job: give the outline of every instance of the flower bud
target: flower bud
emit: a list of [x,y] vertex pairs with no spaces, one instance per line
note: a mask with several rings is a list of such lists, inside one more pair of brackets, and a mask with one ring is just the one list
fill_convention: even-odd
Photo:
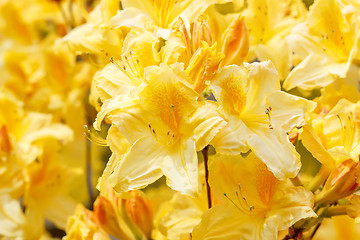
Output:
[[226,54],[222,62],[221,67],[232,64],[240,65],[243,61],[247,54],[249,50],[249,35],[247,29],[245,25],[244,18],[240,16],[236,19],[235,19],[222,35],[222,53]]
[[95,219],[94,213],[86,209],[81,205],[79,204],[76,209],[75,214],[69,218],[67,222],[66,231],[67,235],[62,239],[67,240],[77,239],[90,240],[94,239],[103,240],[110,240],[110,238],[104,231],[96,222],[96,217]]
[[336,167],[330,175],[326,182],[322,191],[317,195],[316,194],[315,200],[318,204],[329,203],[348,196],[357,190],[358,184],[357,180],[359,175],[359,164],[351,159],[347,159],[341,163],[336,166]]
[[182,18],[180,16],[177,21],[173,24],[169,38],[164,46],[161,51],[162,61],[163,62],[169,65],[176,62],[182,62],[186,65],[188,64],[191,54],[190,35]]
[[203,41],[207,42],[210,47],[212,44],[212,36],[210,27],[208,23],[203,15],[200,15],[196,21],[194,22],[192,34],[192,43],[193,51],[195,52],[200,46],[200,42]]
[[199,93],[200,93],[205,89],[206,85],[206,81],[210,80],[216,73],[223,58],[224,57],[222,53],[216,51],[216,43],[210,47],[205,41],[202,41],[199,47],[190,60],[189,65],[186,70],[186,72],[194,82],[194,90]]
[[99,195],[94,204],[94,212],[98,222],[102,229],[103,229],[109,234],[119,239],[133,239],[134,237],[131,231],[122,218],[121,213],[122,209],[121,199],[115,195],[115,193],[111,193],[107,195],[109,196]]
[[126,201],[126,209],[129,216],[132,220],[142,231],[149,240],[151,237],[152,230],[153,226],[153,209],[150,200],[146,199],[144,195],[141,191],[135,190],[134,191],[130,191],[130,193],[131,197]]

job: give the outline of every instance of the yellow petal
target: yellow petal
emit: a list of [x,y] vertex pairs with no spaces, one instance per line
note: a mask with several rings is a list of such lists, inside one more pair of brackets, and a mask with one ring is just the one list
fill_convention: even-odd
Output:
[[115,168],[113,173],[109,176],[109,183],[116,191],[123,192],[136,189],[143,188],[160,178],[163,174],[160,168],[161,168],[163,161],[166,156],[166,152],[163,146],[159,145],[153,137],[149,136],[150,137],[144,137],[135,142],[129,150],[123,157],[120,161]]
[[297,97],[281,91],[276,91],[268,96],[267,101],[267,105],[272,107],[271,114],[271,124],[275,126],[283,128],[287,132],[288,132],[295,127],[299,127],[305,125],[305,115],[313,111],[316,107],[316,103],[303,98]]
[[195,143],[193,139],[187,139],[180,142],[178,146],[174,146],[173,149],[169,149],[170,153],[165,157],[161,168],[164,174],[167,178],[167,185],[173,189],[187,195],[191,196],[195,196],[199,193],[198,172],[198,162],[197,155],[195,147]]
[[251,130],[254,134],[251,134],[248,138],[247,143],[248,145],[254,153],[258,157],[266,164],[269,169],[278,179],[283,180],[287,178],[291,178],[295,177],[298,173],[301,167],[300,155],[296,151],[294,146],[290,142],[284,130],[275,128],[270,130],[267,125],[260,125],[257,127],[252,127]]
[[291,71],[284,83],[285,90],[289,90],[295,87],[298,87],[305,90],[313,90],[311,89],[327,86],[335,80],[335,75],[341,77],[345,77],[348,67],[347,63],[338,63],[334,62],[327,58],[321,55],[314,54],[310,54],[298,65]]
[[261,234],[261,230],[264,220],[260,217],[252,217],[244,214],[239,211],[235,206],[230,203],[222,205],[217,205],[212,208],[203,214],[201,223],[194,229],[192,236],[194,240],[207,240],[214,239],[218,240],[227,239],[231,240],[244,239],[251,239],[258,240],[262,239]]
[[220,116],[217,111],[218,106],[215,102],[207,101],[200,101],[198,107],[190,118],[187,120],[190,126],[186,126],[187,129],[183,131],[191,129],[191,135],[193,135],[196,142],[196,150],[198,151],[202,150],[205,146],[209,144],[209,143],[218,132],[221,129],[227,124]]
[[23,212],[18,201],[14,199],[11,199],[10,196],[6,195],[2,195],[0,199],[1,203],[0,206],[0,223],[2,227],[0,229],[0,234],[6,237],[13,238],[20,238],[24,237],[24,226],[26,222],[26,220]]

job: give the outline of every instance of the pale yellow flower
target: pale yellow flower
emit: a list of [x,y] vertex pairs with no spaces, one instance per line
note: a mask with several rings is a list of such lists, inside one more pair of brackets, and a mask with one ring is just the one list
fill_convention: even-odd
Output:
[[201,223],[193,230],[193,240],[218,239],[277,239],[278,231],[286,229],[301,219],[317,216],[312,209],[313,203],[313,195],[302,187],[292,187],[288,181],[279,181],[253,153],[251,153],[245,158],[238,156],[233,156],[215,155],[210,166],[210,184],[215,195],[222,203],[213,207],[203,214]]
[[307,90],[326,86],[333,82],[336,78],[345,78],[353,61],[359,59],[359,52],[358,50],[360,41],[359,26],[359,14],[354,13],[354,8],[350,5],[343,5],[340,1],[334,0],[317,0],[310,8],[309,15],[306,22],[300,24],[294,28],[292,34],[287,37],[287,41],[297,56],[302,60],[291,72],[283,84],[286,91],[296,87]]
[[139,104],[111,112],[108,117],[132,146],[126,154],[120,158],[113,173],[109,178],[110,185],[118,191],[126,191],[144,187],[153,182],[165,174],[167,178],[167,184],[174,189],[186,194],[195,195],[198,191],[198,164],[196,152],[204,148],[225,123],[221,117],[216,113],[217,104],[205,101],[198,101],[199,95],[191,88],[190,81],[183,70],[162,64],[158,67],[154,67],[147,77],[146,86],[139,92]]
[[236,155],[251,149],[268,167],[278,179],[283,179],[287,177],[295,177],[301,166],[299,156],[294,147],[290,142],[286,133],[295,127],[303,126],[305,122],[304,116],[306,112],[311,112],[315,107],[315,103],[280,91],[280,82],[279,77],[275,68],[271,61],[258,63],[246,64],[242,67],[234,65],[224,67],[214,78],[211,82],[210,86],[217,100],[220,104],[221,108],[219,109],[227,122],[227,126],[216,135],[212,142],[217,152],[227,154],[232,154]]
[[102,103],[102,104],[94,124],[95,129],[100,130],[102,120],[113,110],[136,104],[138,101],[138,93],[141,89],[141,85],[144,81],[144,74],[147,67],[159,64],[160,61],[157,47],[159,40],[150,32],[139,29],[135,29],[130,31],[125,39],[121,59],[116,61],[113,58],[110,63],[101,70],[97,72],[93,79],[93,87],[91,93],[90,100],[93,105],[98,106],[99,99]]
[[87,22],[84,24],[77,27],[67,34],[62,40],[67,43],[72,50],[78,53],[83,53],[88,52],[88,53],[100,55],[105,53],[111,56],[117,57],[121,55],[121,48],[125,37],[129,30],[126,28],[122,28],[114,29],[110,23],[119,9],[120,4],[120,0],[101,0],[98,5],[94,8],[92,12],[87,15]]

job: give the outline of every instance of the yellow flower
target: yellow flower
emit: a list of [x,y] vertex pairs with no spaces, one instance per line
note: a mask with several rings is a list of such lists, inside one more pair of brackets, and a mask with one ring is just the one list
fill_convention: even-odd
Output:
[[123,10],[119,11],[112,21],[113,26],[117,27],[126,26],[131,27],[152,28],[157,31],[157,35],[165,39],[168,39],[170,32],[169,30],[174,22],[181,16],[183,20],[189,23],[194,22],[197,15],[205,11],[211,4],[227,2],[223,0],[184,0],[180,1],[172,0],[147,0],[143,1],[137,0],[123,0],[122,2]]
[[23,203],[26,209],[25,213],[27,220],[32,226],[31,232],[35,236],[41,236],[45,229],[45,218],[52,222],[61,229],[65,229],[67,219],[74,212],[76,205],[75,201],[68,196],[68,192],[69,186],[74,179],[73,176],[80,172],[63,165],[57,158],[57,147],[48,144],[41,157],[38,157],[38,161],[31,162],[24,170],[25,174],[25,190],[23,199]]
[[183,70],[162,64],[158,67],[154,67],[147,77],[146,85],[139,93],[139,104],[111,112],[108,117],[121,133],[132,145],[129,151],[119,161],[115,168],[114,172],[109,178],[110,185],[118,191],[126,191],[143,187],[153,182],[165,174],[167,178],[167,184],[174,189],[186,194],[195,195],[198,191],[198,164],[196,151],[205,147],[221,127],[225,124],[223,120],[216,112],[217,104],[205,101],[198,101],[199,95],[191,88],[190,81]]
[[354,103],[342,98],[331,110],[330,112],[323,111],[318,115],[313,116],[311,123],[305,126],[302,138],[304,146],[312,153],[314,157],[324,165],[331,169],[343,161],[349,159],[353,159],[356,163],[359,159],[360,149],[359,139],[360,135],[360,122],[359,118],[360,110],[360,102]]
[[102,122],[106,115],[117,109],[134,105],[138,103],[138,94],[144,81],[144,74],[147,67],[159,64],[160,59],[157,47],[159,40],[150,32],[139,29],[131,30],[125,39],[121,59],[116,61],[114,59],[94,76],[93,81],[93,86],[90,99],[94,106],[98,106],[98,99],[103,103],[95,121],[94,126],[95,129],[100,130]]
[[315,107],[315,103],[280,91],[280,87],[279,78],[275,68],[269,60],[267,62],[244,64],[244,67],[233,65],[225,67],[217,74],[211,82],[210,86],[217,100],[220,104],[221,108],[219,109],[227,122],[227,126],[218,133],[211,143],[219,153],[232,154],[236,155],[251,149],[268,167],[278,179],[283,179],[287,177],[295,177],[299,170],[301,165],[299,156],[294,147],[290,142],[286,133],[295,127],[302,126],[305,122],[304,117],[306,112],[312,111]]
[[238,156],[215,155],[211,160],[210,173],[210,184],[215,195],[222,203],[213,207],[202,215],[202,222],[193,230],[193,240],[203,239],[277,239],[278,231],[284,230],[302,219],[317,216],[312,209],[313,203],[313,195],[302,187],[292,187],[288,181],[279,181],[252,152],[245,158]]
[[307,90],[326,86],[333,82],[336,78],[345,78],[353,61],[359,58],[358,46],[360,42],[359,26],[359,15],[354,13],[353,7],[345,7],[342,3],[336,0],[318,0],[312,5],[306,22],[295,27],[292,34],[286,38],[295,54],[299,56],[302,62],[295,67],[284,82],[284,88],[287,90],[297,87]]
[[101,0],[95,8],[87,17],[87,22],[84,24],[77,27],[67,34],[62,40],[67,43],[72,50],[79,53],[83,53],[87,52],[93,54],[97,54],[106,53],[111,56],[117,57],[121,55],[121,48],[125,37],[129,30],[130,29],[124,28],[114,29],[111,25],[112,18],[114,17],[119,9],[120,4],[120,0]]

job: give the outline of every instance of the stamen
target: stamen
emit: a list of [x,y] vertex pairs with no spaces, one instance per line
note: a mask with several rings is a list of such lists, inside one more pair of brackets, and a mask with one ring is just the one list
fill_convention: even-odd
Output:
[[336,115],[340,123],[341,127],[341,134],[342,144],[345,145],[345,138],[344,129],[345,129],[341,119],[338,113],[337,115]]
[[[123,73],[136,85],[140,85],[141,81],[135,76],[134,76],[128,72],[126,67],[125,64],[122,68],[113,58],[112,56],[110,59],[111,64],[112,63]],[[128,63],[128,66],[130,66],[130,71],[132,71],[131,67]]]
[[148,126],[149,128],[152,136],[157,140],[157,136],[154,128],[152,128],[151,124],[149,121]]
[[175,135],[174,132],[168,140],[168,144],[167,142],[168,145],[172,143],[173,143],[173,142],[175,138]]
[[270,114],[272,110],[272,109],[270,106],[266,108],[265,113],[267,115],[269,123],[269,129],[273,129],[272,125],[271,124],[271,118]]
[[97,132],[94,132],[90,130],[89,129],[87,125],[84,125],[85,134],[88,139],[89,140],[94,143],[100,146],[108,146],[107,143],[107,141],[100,136]]
[[243,200],[248,208],[250,208],[250,206],[246,200],[245,196],[242,191],[241,184],[240,183],[238,184],[239,190]]
[[233,203],[233,200],[232,200],[228,197],[226,193],[222,194],[237,208],[241,211],[242,211],[239,206],[236,205],[234,201]]

